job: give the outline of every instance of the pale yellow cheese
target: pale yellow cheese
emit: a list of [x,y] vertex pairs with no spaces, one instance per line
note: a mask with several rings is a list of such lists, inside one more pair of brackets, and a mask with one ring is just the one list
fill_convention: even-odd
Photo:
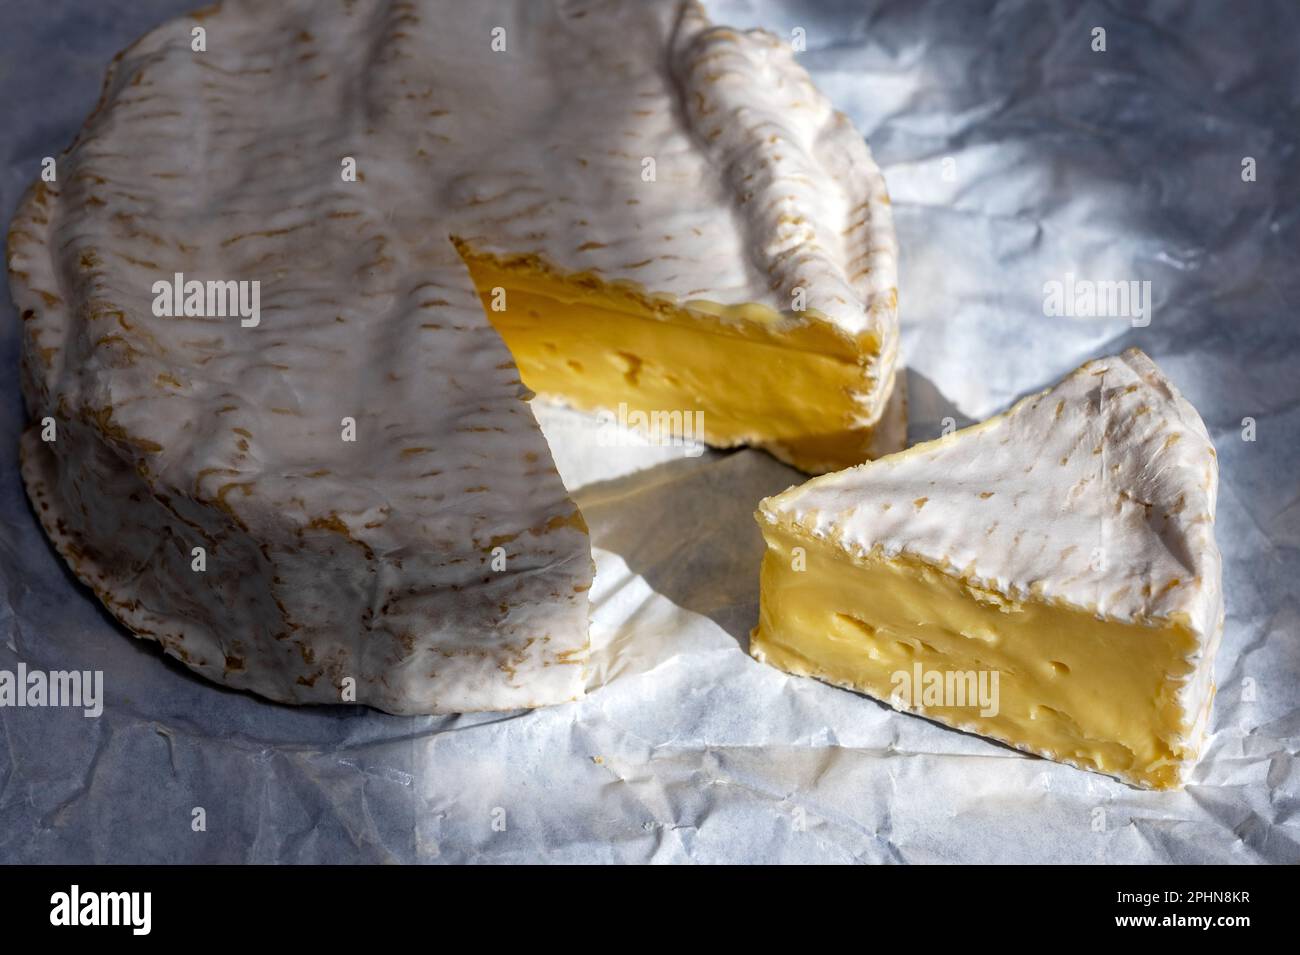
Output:
[[[686,308],[626,286],[609,285],[587,275],[557,276],[524,255],[507,262],[461,248],[490,320],[514,356],[524,384],[539,395],[588,411],[617,411],[622,404],[628,415],[680,412],[690,422],[699,411],[704,434],[693,436],[717,447],[760,446],[802,470],[816,473],[860,463],[875,455],[876,427],[862,425],[863,401],[854,397],[871,391],[868,369],[880,346],[870,334],[854,340],[832,333],[830,323],[814,322],[793,325],[772,309],[754,304],[728,307],[693,301]],[[901,410],[888,413],[882,426],[893,429],[901,424]]]
[[[909,558],[856,557],[798,530],[760,521],[768,547],[762,566],[760,623],[750,639],[753,656],[784,670],[860,691],[946,724],[1006,742],[1012,746],[1159,789],[1178,785],[1178,766],[1190,756],[1181,742],[1190,731],[1176,695],[1179,679],[1189,675],[1197,637],[1176,622],[1151,626],[1106,620],[1084,610],[1034,599],[1019,601],[979,589],[963,579]],[[960,686],[982,676],[995,691],[994,706],[981,705],[973,692],[959,698],[947,694],[928,706],[921,691],[934,673],[932,686]],[[911,686],[911,699],[900,699],[899,690]]]
[[1041,755],[1151,788],[1173,788],[1188,782],[1204,744],[1214,692],[1214,659],[1223,629],[1221,558],[1213,536],[1218,460],[1203,421],[1149,358],[1133,348],[1118,356],[1090,361],[1054,386],[977,425],[866,464],[815,479],[762,502],[757,517],[770,546],[762,570],[761,619],[751,644],[754,655],[789,671],[859,690],[939,721]]

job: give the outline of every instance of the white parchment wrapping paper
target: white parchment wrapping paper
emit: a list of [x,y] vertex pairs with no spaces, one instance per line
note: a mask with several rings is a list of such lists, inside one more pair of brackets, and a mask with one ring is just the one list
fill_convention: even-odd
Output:
[[[535,712],[411,720],[358,708],[292,709],[209,685],[114,623],[50,550],[26,503],[15,465],[23,414],[16,384],[18,321],[6,290],[0,297],[0,668],[104,670],[106,711],[96,720],[69,709],[0,709],[0,862],[593,861],[1300,862],[1300,642],[1300,161],[1299,5],[1274,3],[750,2],[709,2],[717,21],[806,34],[805,66],[870,140],[893,194],[902,257],[900,297],[914,441],[937,435],[943,418],[981,420],[1091,358],[1135,345],[1150,353],[1200,411],[1220,451],[1219,525],[1228,609],[1209,748],[1190,786],[1181,793],[1146,793],[897,713],[869,699],[758,665],[744,651],[756,614],[760,538],[750,516],[757,500],[803,478],[757,451],[687,457],[680,449],[619,447],[589,419],[559,409],[538,409],[565,478],[591,525],[597,563],[592,691],[586,701]],[[43,157],[63,150],[93,105],[109,58],[147,29],[192,5],[184,0],[0,0],[0,211],[6,222]],[[1044,317],[1043,283],[1071,273],[1082,279],[1151,281],[1152,322]],[[1242,182],[1242,158],[1256,160],[1256,182]],[[205,808],[207,831],[191,831],[193,808]],[[1093,27],[1106,29],[1106,52],[1092,51]],[[1243,440],[1243,418],[1255,419],[1256,441]]]

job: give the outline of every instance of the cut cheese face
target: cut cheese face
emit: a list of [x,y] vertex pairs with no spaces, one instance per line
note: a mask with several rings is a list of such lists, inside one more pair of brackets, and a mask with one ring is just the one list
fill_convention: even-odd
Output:
[[624,410],[623,418],[666,412],[698,416],[704,431],[692,437],[718,447],[759,446],[802,470],[818,474],[859,463],[900,445],[906,427],[902,383],[888,387],[891,402],[874,423],[864,425],[862,396],[871,393],[870,373],[881,343],[868,336],[858,343],[828,332],[826,324],[787,328],[776,313],[757,305],[728,307],[726,320],[699,302],[688,308],[595,282],[549,275],[523,262],[509,264],[462,249],[489,318],[510,349],[526,386],[543,398],[591,412]]
[[1180,786],[1198,758],[1213,692],[1212,666],[1222,627],[1220,557],[1212,535],[1218,469],[1212,444],[1199,417],[1147,357],[1134,350],[1118,357],[1088,363],[1061,384],[984,423],[854,469],[819,478],[763,502],[757,515],[768,546],[761,572],[761,619],[750,640],[753,656],[788,671],[860,691],[908,711],[1054,759],[1155,789]]
[[[901,447],[894,231],[884,182],[861,135],[817,91],[787,45],[771,35],[712,26],[696,3],[589,0],[411,0],[228,0],[155,29],[114,60],[100,104],[58,166],[58,181],[32,187],[9,230],[10,284],[23,319],[23,390],[33,424],[24,440],[23,477],[43,526],[66,560],[119,620],[208,678],[288,703],[365,703],[397,714],[536,707],[584,693],[591,558],[586,526],[558,476],[524,386],[590,410],[629,407],[705,422],[704,438],[719,444],[754,443],[814,471]],[[215,288],[237,289],[257,315],[210,308]],[[171,283],[200,286],[195,308],[171,309]],[[505,312],[483,304],[497,286],[507,291]]]

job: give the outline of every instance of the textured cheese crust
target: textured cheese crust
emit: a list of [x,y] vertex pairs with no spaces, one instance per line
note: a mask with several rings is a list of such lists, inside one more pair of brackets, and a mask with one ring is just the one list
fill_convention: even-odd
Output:
[[[883,182],[863,142],[773,37],[713,28],[693,4],[542,0],[474,4],[444,0],[232,0],[159,27],[114,60],[99,106],[58,165],[58,182],[31,188],[9,231],[10,283],[24,323],[23,391],[35,424],[24,440],[23,475],[40,519],[61,553],[121,621],[211,679],[290,703],[357,701],[402,714],[554,704],[583,693],[590,558],[585,526],[559,479],[510,355],[487,321],[452,237],[485,254],[532,255],[547,268],[666,299],[680,309],[748,328],[755,309],[776,330],[812,329],[863,349],[860,424],[875,426],[893,388],[896,342],[893,233]],[[244,329],[236,318],[154,316],[152,284],[178,273],[189,279],[261,282],[261,326]],[[786,311],[795,288],[807,290],[807,312]],[[901,442],[901,421],[887,419],[886,450]],[[40,440],[42,419],[57,423],[57,441]],[[191,49],[193,28],[206,30],[206,52]],[[343,181],[344,157],[356,159],[357,181]],[[655,158],[655,181],[643,180],[644,157]],[[355,421],[355,441],[344,441],[344,419]]]
[[[1134,348],[1117,357],[1089,362],[1052,389],[1023,400],[1007,412],[978,425],[869,464],[815,479],[762,502],[758,516],[761,527],[784,530],[839,550],[847,560],[873,566],[898,562],[955,580],[976,602],[1013,609],[1029,603],[1115,625],[1107,640],[1162,640],[1184,648],[1164,664],[1165,679],[1149,699],[1101,698],[1112,710],[1131,709],[1134,720],[1156,724],[1168,706],[1175,712],[1163,732],[1171,764],[1105,770],[1139,785],[1181,785],[1199,757],[1213,695],[1213,662],[1222,632],[1221,558],[1213,536],[1218,466],[1212,442],[1198,414],[1146,356]],[[951,714],[926,713],[942,720],[1084,768],[1098,768],[1055,748],[1036,745],[1028,738],[992,732],[977,720],[960,721]],[[754,654],[762,658],[774,635],[760,627],[754,638]],[[1001,636],[995,631],[962,635],[996,646]],[[1041,655],[1046,666],[1055,635],[1043,632]],[[863,684],[831,676],[831,681],[866,689]],[[1146,644],[1133,646],[1132,659],[1148,652]]]

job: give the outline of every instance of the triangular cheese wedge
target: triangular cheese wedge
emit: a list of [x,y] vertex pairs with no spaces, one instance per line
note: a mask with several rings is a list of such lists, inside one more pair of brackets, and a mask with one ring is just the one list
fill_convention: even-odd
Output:
[[1154,789],[1180,786],[1198,757],[1213,694],[1212,663],[1222,630],[1221,559],[1213,536],[1218,467],[1214,447],[1198,414],[1142,352],[1131,349],[1121,356],[1089,362],[1052,389],[1026,399],[986,422],[864,465],[813,480],[762,502],[757,516],[768,545],[762,568],[761,618],[750,645],[753,655],[782,669],[857,690],[946,724],[1008,743],[1017,748]]

